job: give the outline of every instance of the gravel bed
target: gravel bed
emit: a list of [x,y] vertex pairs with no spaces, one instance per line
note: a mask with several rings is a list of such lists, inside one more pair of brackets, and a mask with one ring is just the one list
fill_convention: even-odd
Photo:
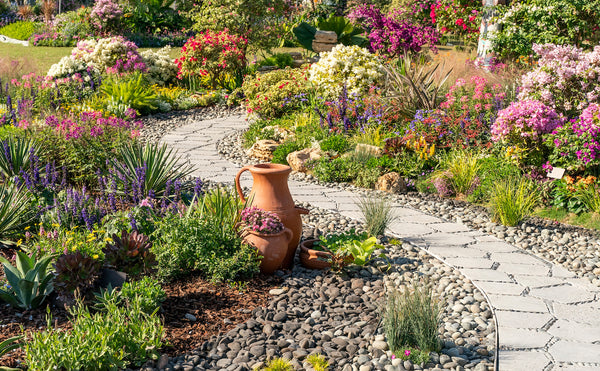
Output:
[[[516,227],[508,227],[492,222],[488,212],[485,208],[467,203],[454,200],[441,198],[436,195],[421,194],[414,192],[394,195],[361,188],[345,183],[328,183],[320,182],[310,175],[292,172],[291,178],[300,181],[314,183],[333,188],[344,189],[358,193],[369,194],[376,193],[391,200],[446,220],[465,224],[474,229],[482,231],[495,236],[556,264],[561,265],[573,273],[600,288],[600,234],[596,231],[536,218],[530,218]],[[232,162],[242,165],[259,162],[255,159],[248,157],[241,146],[243,130],[222,139],[217,146],[219,154]]]
[[140,131],[140,140],[143,142],[157,142],[167,133],[176,128],[204,120],[227,117],[233,115],[241,115],[245,114],[245,110],[241,106],[231,107],[224,105],[214,105],[212,106],[204,107],[188,110],[166,112],[142,117],[143,128]]
[[[496,334],[492,313],[484,296],[472,283],[457,271],[410,244],[397,245],[391,240],[382,244],[388,261],[378,258],[365,268],[353,267],[344,274],[305,269],[299,265],[297,258],[293,270],[287,273],[278,272],[284,279],[282,285],[270,292],[273,297],[268,307],[254,309],[251,319],[225,334],[212,338],[196,351],[170,359],[164,358],[159,361],[165,370],[246,370],[265,365],[267,360],[277,357],[288,358],[297,369],[308,369],[304,361],[309,354],[319,353],[324,355],[331,365],[330,370],[431,370],[452,369],[493,370]],[[392,359],[381,324],[381,309],[388,290],[406,285],[423,276],[434,284],[434,291],[442,300],[443,326],[439,332],[444,346],[440,353],[430,353],[431,361],[427,364],[416,365],[398,358]],[[304,217],[303,238],[361,227],[358,222],[335,213],[314,208],[304,203],[312,211]],[[154,370],[160,365],[150,361],[142,370]]]

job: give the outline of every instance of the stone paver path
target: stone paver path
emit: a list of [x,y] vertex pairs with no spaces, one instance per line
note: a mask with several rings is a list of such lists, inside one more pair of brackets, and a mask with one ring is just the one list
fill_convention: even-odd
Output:
[[[452,223],[398,204],[394,206],[401,218],[390,227],[390,233],[421,248],[459,270],[483,291],[495,313],[498,331],[497,369],[504,371],[567,370],[600,370],[600,290],[578,278],[562,267],[545,261],[499,239],[471,229],[462,224]],[[240,167],[220,158],[216,149],[217,141],[236,130],[244,128],[247,124],[242,116],[199,122],[179,128],[163,137],[163,141],[171,146],[198,168],[195,175],[207,180],[231,183]],[[356,202],[357,195],[343,190],[289,180],[289,187],[294,198],[321,208],[333,210],[351,218],[361,218]],[[242,176],[243,185],[251,186],[251,175]]]

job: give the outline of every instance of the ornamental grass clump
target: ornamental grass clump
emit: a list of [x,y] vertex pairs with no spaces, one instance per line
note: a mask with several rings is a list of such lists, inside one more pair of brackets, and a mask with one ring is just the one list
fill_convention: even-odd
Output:
[[473,193],[480,184],[480,180],[478,174],[481,167],[479,163],[478,155],[474,153],[465,151],[454,151],[443,158],[441,162],[441,170],[433,175],[433,183],[441,196],[449,196],[456,195],[460,197],[465,197]]
[[389,293],[383,316],[383,326],[389,346],[391,351],[395,353],[407,347],[415,347],[426,352],[433,351],[437,352],[442,348],[438,333],[442,310],[440,301],[434,297],[431,285],[425,282],[413,282],[412,287],[403,287],[402,291],[394,290]]
[[382,198],[366,197],[358,200],[358,206],[363,216],[365,224],[365,229],[369,236],[373,236],[375,237],[383,235],[390,224],[398,218],[388,201]]
[[241,223],[244,228],[262,234],[272,235],[280,233],[284,228],[284,226],[280,219],[276,214],[259,208],[255,206],[243,209],[240,214],[241,218]]
[[533,182],[525,178],[510,178],[497,182],[492,188],[490,198],[490,206],[492,221],[499,222],[507,226],[514,226],[532,213],[534,209],[539,203],[541,198],[539,190]]

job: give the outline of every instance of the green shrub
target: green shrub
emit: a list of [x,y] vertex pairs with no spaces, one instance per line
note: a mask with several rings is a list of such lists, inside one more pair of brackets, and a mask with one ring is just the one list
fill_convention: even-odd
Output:
[[160,318],[154,314],[149,315],[143,311],[141,303],[136,300],[130,300],[123,306],[117,292],[107,294],[102,303],[102,310],[93,313],[81,303],[68,309],[73,318],[70,332],[52,328],[52,318],[48,316],[47,330],[30,332],[25,349],[25,361],[30,371],[38,371],[55,369],[76,370],[104,370],[123,369],[130,365],[141,366],[147,359],[157,359],[159,355],[158,350],[163,344],[162,340],[164,331]]
[[124,283],[121,289],[121,295],[129,302],[140,302],[141,310],[150,315],[160,308],[161,304],[166,298],[166,293],[162,288],[158,280],[148,277],[144,277],[138,281]]
[[178,215],[174,215],[164,218],[158,225],[155,242],[152,249],[156,256],[158,264],[158,276],[165,279],[171,279],[189,274],[193,271],[198,271],[209,280],[214,281],[236,280],[249,278],[258,272],[258,260],[256,250],[248,245],[242,243],[238,235],[234,231],[232,224],[221,224],[216,218],[209,214],[202,217],[198,211],[194,211],[188,216],[183,218]]
[[290,54],[286,53],[278,53],[264,59],[257,64],[258,67],[265,66],[275,66],[281,68],[289,67],[293,67],[294,60]]
[[322,151],[333,152],[337,154],[341,154],[347,151],[350,146],[348,139],[343,135],[330,135],[321,141],[319,144]]
[[510,177],[516,177],[520,176],[521,172],[517,165],[512,162],[506,160],[495,156],[487,156],[480,159],[479,160],[480,167],[478,173],[480,183],[467,198],[470,202],[479,202],[487,200],[492,191],[492,189],[497,182]]
[[350,182],[355,178],[353,164],[346,158],[338,157],[332,159],[326,156],[316,161],[312,170],[314,176],[324,182]]
[[263,139],[271,139],[267,137],[269,133],[264,132],[263,129],[270,124],[267,120],[256,120],[250,124],[247,130],[243,134],[243,144],[244,148],[249,148],[257,141]]
[[266,117],[273,118],[282,116],[284,113],[292,111],[303,106],[309,90],[309,84],[307,80],[307,71],[300,69],[293,69],[287,68],[253,76],[248,76],[244,79],[242,90],[247,100],[247,106],[249,111],[257,114],[262,117]]
[[424,351],[439,351],[441,347],[438,331],[441,313],[441,307],[439,301],[434,298],[431,286],[422,282],[414,282],[411,288],[406,286],[403,292],[394,290],[389,294],[383,317],[383,325],[391,352],[397,352],[404,347],[416,347]]
[[381,175],[381,171],[379,167],[367,166],[357,172],[353,183],[357,186],[365,188],[373,188],[375,184]]
[[534,183],[526,178],[508,178],[495,184],[490,195],[490,207],[492,220],[508,226],[515,226],[526,217],[529,216],[540,201],[540,195],[539,191]]
[[307,357],[307,362],[311,364],[311,365],[315,371],[327,371],[329,368],[329,363],[326,358],[322,355],[317,353],[318,354],[312,354]]
[[596,213],[600,213],[600,195],[598,187],[594,184],[584,187],[583,187],[576,192],[577,198],[579,198],[589,211]]
[[27,40],[33,35],[36,30],[36,24],[30,21],[17,21],[0,28],[0,35],[4,35],[10,38],[18,40]]
[[277,148],[273,153],[273,157],[271,161],[273,163],[285,164],[286,166],[288,163],[286,158],[288,154],[303,149],[300,145],[294,141],[287,141],[278,146]]
[[392,208],[390,202],[382,198],[364,197],[359,200],[358,205],[363,217],[365,224],[365,229],[370,236],[382,236],[387,228],[397,217]]

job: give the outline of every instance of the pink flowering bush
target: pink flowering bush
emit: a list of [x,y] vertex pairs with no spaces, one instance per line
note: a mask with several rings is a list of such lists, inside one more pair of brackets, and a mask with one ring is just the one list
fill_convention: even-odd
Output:
[[431,6],[430,15],[432,23],[436,25],[438,31],[443,35],[447,35],[452,34],[468,42],[477,42],[481,21],[481,0],[438,0]]
[[277,214],[255,207],[246,208],[241,211],[241,221],[244,227],[258,233],[271,235],[280,233],[285,228]]
[[138,51],[138,47],[132,42],[121,36],[113,36],[115,37],[103,38],[97,40],[91,39],[85,40],[78,42],[76,47],[72,50],[70,58],[74,60],[83,62],[86,66],[94,68],[103,73],[115,73],[122,74],[136,71],[147,72],[147,66]]
[[446,101],[441,103],[441,108],[445,109],[450,116],[465,118],[476,118],[483,122],[490,124],[495,120],[499,110],[505,107],[506,94],[500,84],[490,84],[485,77],[473,76],[467,81],[459,77],[446,95]]
[[538,100],[557,111],[571,118],[577,117],[582,110],[590,103],[600,102],[600,46],[596,46],[592,52],[585,52],[580,48],[574,46],[549,44],[539,45],[535,44],[532,49],[540,56],[537,68],[522,76],[520,92],[518,96],[518,100]]
[[592,168],[600,165],[600,105],[593,103],[584,109],[579,119],[573,119],[561,126],[555,129],[546,139],[546,143],[552,150],[546,167],[553,166],[565,168],[570,171],[580,171],[586,168]]
[[246,64],[245,52],[248,41],[246,38],[230,34],[226,31],[215,32],[208,30],[188,40],[181,50],[181,57],[175,60],[179,70],[177,77],[180,79],[187,77],[199,76],[201,77],[206,76],[210,81],[211,88],[224,87],[227,79],[233,77],[239,80],[240,84]]
[[44,125],[39,132],[39,137],[44,147],[48,149],[46,156],[48,162],[53,162],[59,167],[64,166],[72,180],[77,183],[95,185],[97,170],[107,170],[107,161],[119,155],[119,149],[125,144],[135,140],[139,135],[139,130],[142,126],[141,122],[134,119],[138,116],[134,110],[129,110],[127,118],[119,118],[112,116],[108,116],[98,111],[86,111],[79,113],[72,113],[61,115],[50,115],[45,118]]
[[370,44],[370,50],[386,56],[392,58],[407,52],[419,53],[424,46],[428,45],[431,49],[435,51],[435,45],[438,41],[438,35],[436,30],[431,27],[414,23],[408,18],[404,18],[402,10],[393,10],[386,14],[372,5],[371,6],[363,5],[355,8],[349,15],[349,17],[359,23],[363,28],[367,29],[367,34]]
[[123,11],[118,3],[116,3],[111,0],[97,0],[91,12],[91,23],[101,32],[105,34],[117,30],[119,23],[119,21],[123,15]]
[[502,141],[508,145],[515,146],[524,151],[524,156],[537,162],[544,155],[545,149],[543,146],[543,134],[547,134],[551,132],[562,124],[563,118],[556,113],[552,108],[539,101],[531,100],[512,102],[506,109],[502,110],[498,113],[498,117],[491,127],[492,141]]

